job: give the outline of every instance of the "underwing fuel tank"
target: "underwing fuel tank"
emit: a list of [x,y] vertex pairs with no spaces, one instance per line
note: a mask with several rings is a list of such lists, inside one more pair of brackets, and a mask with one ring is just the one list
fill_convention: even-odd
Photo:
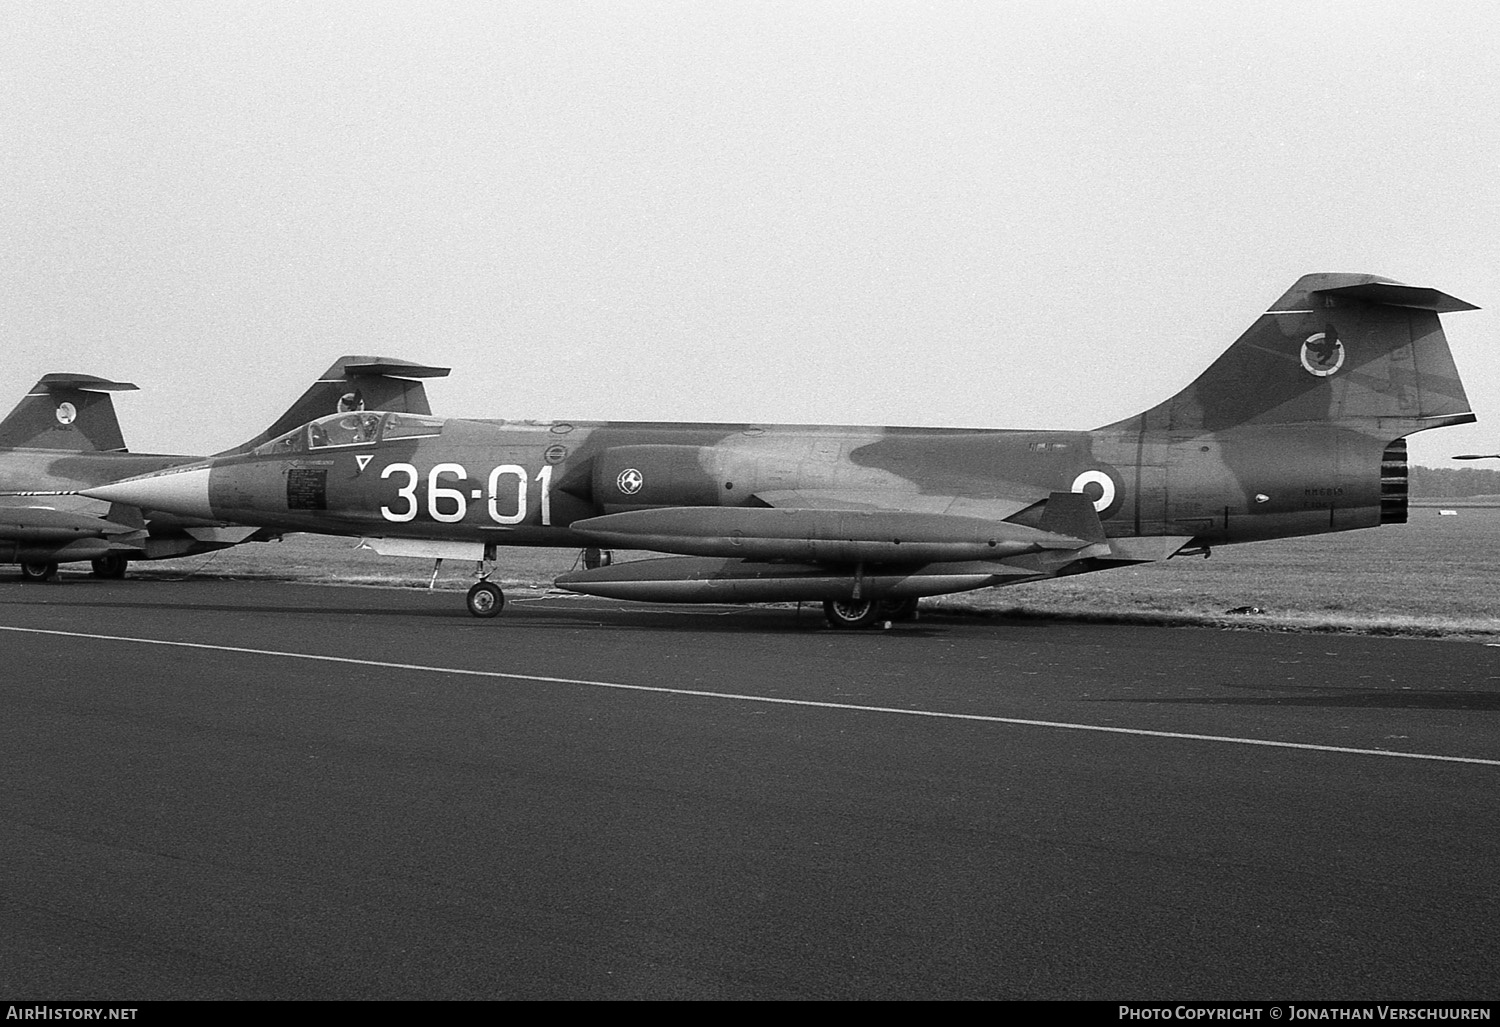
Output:
[[1028,569],[980,561],[939,563],[903,570],[882,567],[863,574],[849,568],[704,557],[671,557],[635,561],[566,574],[556,579],[556,585],[567,591],[606,598],[668,603],[816,602],[831,599],[901,599],[965,591],[1042,576]]
[[118,550],[107,540],[95,536],[61,543],[20,543],[0,538],[0,562],[9,563],[63,563],[98,559]]
[[914,565],[948,561],[992,560],[1050,550],[1078,550],[1089,544],[1085,540],[1004,521],[926,513],[738,507],[677,507],[618,513],[572,522],[571,531],[600,546],[748,560],[783,560],[854,565],[863,562]]
[[16,508],[0,510],[0,540],[15,542],[22,545],[57,544],[86,539],[98,539],[114,535],[127,535],[137,530],[126,525],[118,524],[96,517],[42,508]]

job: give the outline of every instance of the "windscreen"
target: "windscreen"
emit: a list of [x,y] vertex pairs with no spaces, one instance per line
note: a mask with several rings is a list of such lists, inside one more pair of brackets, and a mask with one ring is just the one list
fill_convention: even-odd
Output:
[[440,418],[404,413],[372,412],[359,411],[326,416],[271,440],[252,450],[255,455],[269,456],[302,453],[313,450],[374,444],[379,441],[437,436],[442,433],[443,422]]

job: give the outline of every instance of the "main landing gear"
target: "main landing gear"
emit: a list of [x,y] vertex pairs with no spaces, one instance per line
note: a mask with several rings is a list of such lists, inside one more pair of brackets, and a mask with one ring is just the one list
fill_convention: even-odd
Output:
[[[91,561],[91,572],[94,577],[102,579],[121,579],[125,577],[128,565],[128,558],[120,553],[110,553]],[[56,576],[58,569],[57,562],[35,560],[20,562],[20,577],[23,582],[39,583],[49,581]]]
[[20,567],[21,578],[22,582],[45,582],[55,576],[58,568],[57,563],[40,561],[21,562]]
[[120,553],[110,553],[91,561],[91,572],[94,577],[104,579],[123,579],[126,574],[128,563],[127,557]]
[[842,630],[849,630],[877,626],[883,629],[890,627],[892,622],[914,620],[918,617],[918,599],[912,598],[903,600],[863,601],[852,601],[831,600],[824,603],[825,617],[830,627]]

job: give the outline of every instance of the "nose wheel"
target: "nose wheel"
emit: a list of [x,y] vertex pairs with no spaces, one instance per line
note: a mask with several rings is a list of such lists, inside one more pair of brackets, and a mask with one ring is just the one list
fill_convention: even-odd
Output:
[[495,618],[502,612],[505,600],[501,588],[490,581],[484,580],[473,585],[468,592],[466,602],[471,615],[481,618]]

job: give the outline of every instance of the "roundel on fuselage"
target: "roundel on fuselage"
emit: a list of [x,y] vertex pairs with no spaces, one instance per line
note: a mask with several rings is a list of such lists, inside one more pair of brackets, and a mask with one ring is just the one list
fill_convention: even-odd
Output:
[[1124,485],[1117,472],[1111,467],[1100,465],[1079,472],[1072,481],[1070,491],[1083,494],[1090,499],[1101,520],[1107,519],[1115,514],[1124,503]]

